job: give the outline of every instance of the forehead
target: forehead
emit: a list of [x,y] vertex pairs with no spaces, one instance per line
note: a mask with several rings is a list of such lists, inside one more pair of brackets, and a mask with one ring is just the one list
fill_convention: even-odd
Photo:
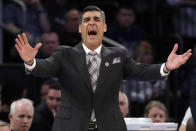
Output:
[[125,100],[125,98],[123,94],[121,93],[119,93],[119,99]]
[[45,39],[53,38],[57,38],[57,35],[54,33],[46,33],[42,35],[42,38]]
[[60,97],[61,95],[61,91],[59,90],[49,89],[48,94],[48,96],[56,97]]
[[84,13],[82,17],[82,19],[84,19],[88,17],[96,17],[94,16],[102,18],[101,15],[101,13],[97,11],[88,11]]
[[117,13],[124,16],[125,15],[134,15],[134,12],[132,10],[126,9],[121,9],[119,13]]
[[149,111],[152,113],[165,113],[163,110],[158,107],[154,107]]
[[31,105],[27,104],[24,104],[20,106],[16,106],[16,112],[14,112],[18,115],[33,115],[33,109]]

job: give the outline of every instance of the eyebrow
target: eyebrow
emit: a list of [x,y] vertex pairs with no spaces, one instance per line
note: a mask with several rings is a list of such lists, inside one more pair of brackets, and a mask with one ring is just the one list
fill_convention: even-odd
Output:
[[100,20],[101,18],[97,16],[95,16],[94,19],[96,20]]
[[[93,19],[95,20],[99,20],[102,19],[98,16],[94,16]],[[88,17],[84,18],[83,21],[89,21],[90,19],[89,15]]]
[[87,17],[83,19],[83,21],[87,21],[90,20],[90,17]]

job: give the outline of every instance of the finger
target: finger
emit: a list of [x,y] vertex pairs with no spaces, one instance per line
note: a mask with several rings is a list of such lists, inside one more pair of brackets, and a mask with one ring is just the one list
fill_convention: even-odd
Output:
[[187,55],[183,57],[184,62],[182,63],[184,63],[189,59],[192,54],[193,53],[188,53]]
[[29,44],[28,41],[26,34],[27,33],[22,33],[23,38],[24,40],[24,44]]
[[22,45],[18,39],[17,37],[15,40],[15,41],[19,48],[21,49],[23,45]]
[[185,64],[188,59],[189,59],[192,54],[193,53],[189,53],[187,56],[183,57],[183,61],[182,64]]
[[37,50],[42,46],[42,43],[38,43],[35,47],[36,51]]
[[21,35],[18,35],[19,40],[22,45],[24,45],[24,41]]
[[19,46],[16,44],[15,43],[15,47],[19,54],[21,54],[21,50]]
[[193,53],[188,53],[185,57],[186,60],[190,59],[189,58],[192,54]]
[[175,53],[175,55],[178,48],[178,46],[177,42],[174,46],[174,47],[171,53]]
[[190,49],[184,53],[183,56],[184,57],[188,55],[190,53],[191,53],[192,50]]

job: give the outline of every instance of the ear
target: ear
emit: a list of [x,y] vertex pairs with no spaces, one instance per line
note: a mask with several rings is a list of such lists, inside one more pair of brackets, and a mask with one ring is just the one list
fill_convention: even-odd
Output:
[[79,24],[79,33],[81,33],[81,24]]
[[108,31],[107,30],[107,26],[108,25],[104,24],[104,32]]

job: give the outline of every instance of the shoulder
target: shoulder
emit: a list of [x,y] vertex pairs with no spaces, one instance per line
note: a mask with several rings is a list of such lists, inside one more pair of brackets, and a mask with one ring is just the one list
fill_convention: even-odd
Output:
[[117,54],[126,55],[128,51],[127,50],[126,48],[118,47],[107,47],[103,46],[103,49],[107,51],[108,52],[110,53],[108,54]]
[[21,8],[20,4],[19,4],[16,2],[9,2],[5,4],[4,9],[17,9]]

